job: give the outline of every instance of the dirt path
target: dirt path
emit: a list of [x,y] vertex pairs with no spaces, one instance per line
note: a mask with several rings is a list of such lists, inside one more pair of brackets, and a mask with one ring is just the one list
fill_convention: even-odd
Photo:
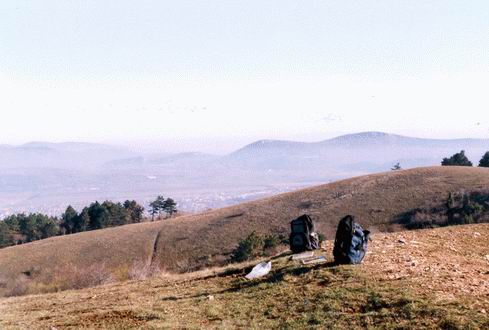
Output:
[[161,234],[161,230],[156,234],[153,245],[152,254],[150,255],[148,264],[149,268],[153,267],[155,260],[157,256],[158,246]]

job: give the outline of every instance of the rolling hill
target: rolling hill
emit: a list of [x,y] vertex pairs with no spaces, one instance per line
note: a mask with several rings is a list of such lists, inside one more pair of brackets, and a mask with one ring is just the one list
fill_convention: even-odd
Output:
[[[489,224],[477,224],[406,232],[374,234],[370,249],[362,265],[335,266],[330,263],[313,266],[304,266],[284,254],[272,258],[272,272],[263,278],[250,281],[243,278],[250,268],[248,263],[222,269],[212,269],[190,274],[177,275],[161,274],[151,279],[129,281],[80,290],[20,297],[0,298],[0,328],[5,329],[69,329],[76,328],[99,329],[157,328],[180,329],[222,328],[231,329],[282,329],[286,328],[331,329],[487,329],[489,325]],[[327,240],[316,254],[324,255],[331,261],[332,242]]]
[[392,231],[402,229],[401,216],[417,208],[437,206],[445,202],[449,192],[486,190],[489,185],[489,170],[484,168],[432,167],[383,173],[358,177],[275,196],[230,207],[153,223],[144,223],[47,239],[23,245],[0,249],[0,292],[11,282],[26,274],[32,282],[47,281],[69,269],[88,269],[95,265],[101,265],[108,273],[115,273],[137,264],[156,265],[170,272],[186,272],[206,267],[222,265],[226,263],[232,250],[240,240],[253,231],[260,233],[288,234],[290,220],[304,213],[310,214],[316,222],[318,231],[327,237],[332,239],[338,219],[347,214],[355,214],[361,224],[373,231]]

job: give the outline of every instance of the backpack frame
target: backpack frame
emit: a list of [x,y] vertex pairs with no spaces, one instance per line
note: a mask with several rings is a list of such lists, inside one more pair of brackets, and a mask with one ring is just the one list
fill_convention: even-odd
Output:
[[309,215],[305,214],[290,222],[291,232],[289,238],[290,248],[293,253],[301,253],[301,252],[314,250],[319,248],[319,241],[317,233],[315,231],[315,227],[313,222]]

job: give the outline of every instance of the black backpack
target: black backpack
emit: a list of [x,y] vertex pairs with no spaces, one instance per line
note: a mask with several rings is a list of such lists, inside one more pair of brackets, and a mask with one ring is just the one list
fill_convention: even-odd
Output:
[[368,230],[364,230],[359,224],[355,222],[355,217],[348,215],[341,219],[337,228],[333,253],[336,264],[360,264],[362,261],[367,251],[370,232]]
[[304,214],[291,222],[291,233],[289,238],[290,248],[293,253],[301,253],[301,252],[314,250],[319,248],[319,239],[317,234],[315,231],[314,224],[312,220],[308,215]]

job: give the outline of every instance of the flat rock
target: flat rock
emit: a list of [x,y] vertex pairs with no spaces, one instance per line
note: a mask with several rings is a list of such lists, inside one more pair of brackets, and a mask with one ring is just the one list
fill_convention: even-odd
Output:
[[292,257],[292,260],[300,260],[313,257],[314,255],[314,251],[306,251],[298,254],[294,254]]

